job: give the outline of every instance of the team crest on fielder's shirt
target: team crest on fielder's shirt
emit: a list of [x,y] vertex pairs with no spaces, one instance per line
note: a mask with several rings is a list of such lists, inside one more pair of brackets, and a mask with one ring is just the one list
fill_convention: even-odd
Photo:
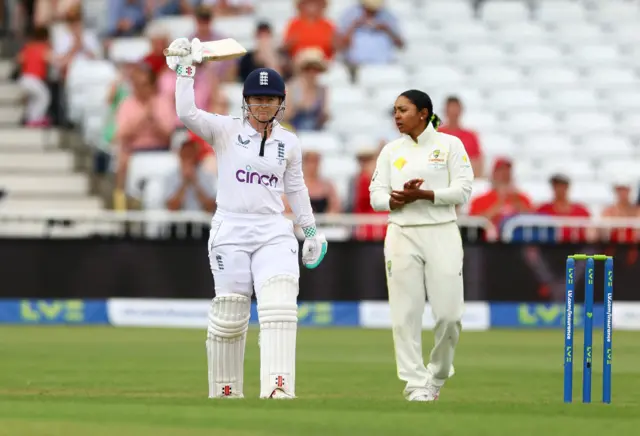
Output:
[[429,164],[433,167],[438,168],[442,167],[446,165],[446,158],[447,154],[446,152],[442,152],[438,149],[435,149],[430,155],[428,159]]
[[387,272],[389,277],[391,277],[392,261],[390,260],[388,261],[387,262]]
[[394,161],[393,166],[400,170],[406,165],[407,161],[402,156]]

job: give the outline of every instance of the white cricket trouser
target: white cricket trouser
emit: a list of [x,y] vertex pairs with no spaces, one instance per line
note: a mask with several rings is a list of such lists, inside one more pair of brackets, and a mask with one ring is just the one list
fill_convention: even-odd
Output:
[[38,77],[27,75],[22,75],[19,80],[19,84],[28,96],[28,100],[26,108],[26,117],[27,121],[42,121],[46,115],[51,101],[51,94],[49,89],[45,82]]
[[292,221],[281,215],[239,214],[218,210],[212,220],[212,226],[209,239],[209,258],[215,284],[215,292],[217,296],[233,293],[251,297],[255,288],[256,298],[260,302],[260,291],[265,281],[272,277],[280,275],[288,275],[299,279],[298,242],[295,236]]
[[[462,269],[463,263],[463,249],[459,228],[455,222],[441,224],[403,227],[393,224],[389,225],[385,241],[385,255],[390,308],[398,377],[406,382],[405,395],[424,387],[429,383],[440,386],[453,374],[453,359],[461,328],[464,300]],[[429,365],[425,368],[422,351],[422,324],[426,296],[429,301],[435,322],[435,344],[431,352]]]

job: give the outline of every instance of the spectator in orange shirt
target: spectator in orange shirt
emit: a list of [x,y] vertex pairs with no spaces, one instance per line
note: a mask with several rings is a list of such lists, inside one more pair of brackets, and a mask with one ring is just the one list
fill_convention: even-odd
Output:
[[[590,213],[585,206],[580,204],[571,202],[569,198],[570,180],[566,175],[560,174],[555,174],[550,180],[553,192],[553,197],[552,201],[542,205],[537,209],[537,213],[539,214],[563,217],[579,217],[586,218],[590,217]],[[565,242],[569,241],[576,242],[586,242],[586,228],[568,228],[562,228],[559,240]]]
[[326,0],[297,0],[299,15],[290,20],[285,31],[284,42],[284,48],[292,59],[302,50],[311,47],[318,47],[323,51],[325,58],[332,59],[335,51],[336,39],[336,29],[334,24],[328,19],[324,17],[324,11],[326,7]]
[[18,62],[21,66],[21,74],[18,83],[28,98],[26,110],[26,125],[32,127],[43,127],[49,124],[47,113],[51,100],[51,94],[46,82],[48,77],[48,69],[51,58],[51,48],[49,42],[49,34],[47,28],[36,28],[33,33],[29,41],[27,42],[18,56]]
[[532,203],[528,196],[518,190],[514,185],[512,175],[512,161],[506,158],[500,158],[495,161],[492,178],[492,188],[489,192],[477,197],[472,201],[470,206],[469,215],[482,216],[488,219],[498,228],[503,220],[514,215],[530,212],[532,209]]
[[449,96],[446,101],[445,107],[446,117],[446,121],[444,125],[439,127],[438,131],[458,137],[464,145],[471,162],[475,177],[480,178],[484,177],[483,158],[481,147],[476,132],[463,128],[460,121],[463,110],[463,106],[460,99],[455,96]]

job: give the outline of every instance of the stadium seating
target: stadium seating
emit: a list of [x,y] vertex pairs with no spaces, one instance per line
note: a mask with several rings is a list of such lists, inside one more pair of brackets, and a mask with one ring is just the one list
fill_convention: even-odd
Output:
[[[321,149],[327,155],[322,166],[326,174],[334,178],[341,193],[347,192],[346,183],[356,170],[348,139],[363,134],[380,139],[389,137],[389,111],[396,95],[406,88],[420,88],[430,93],[439,112],[447,95],[455,94],[461,97],[465,107],[464,124],[479,132],[488,166],[495,157],[507,154],[515,159],[519,185],[533,187],[532,195],[548,201],[549,191],[536,187],[559,160],[565,164],[563,171],[576,177],[575,194],[590,191],[586,181],[601,181],[608,194],[588,196],[595,211],[612,200],[607,183],[613,178],[612,165],[619,164],[624,171],[637,171],[640,135],[640,33],[640,7],[637,3],[620,0],[595,1],[543,0],[536,2],[487,0],[476,17],[471,2],[464,0],[396,0],[386,3],[401,23],[407,44],[394,65],[364,66],[357,83],[351,83],[348,71],[338,59],[321,79],[330,89],[330,119],[324,132],[300,134],[305,148]],[[68,90],[70,111],[74,120],[81,121],[86,142],[95,143],[104,119],[106,86],[114,76],[116,63],[141,58],[150,47],[144,38],[117,39],[108,50],[107,59],[77,63],[70,74]],[[288,18],[295,14],[294,1],[274,0],[268,2],[257,2],[256,15],[248,17],[216,17],[215,26],[221,32],[251,46],[255,22],[269,20],[281,34]],[[86,195],[86,184],[79,178],[68,174],[44,188]],[[187,35],[194,28],[190,17],[170,17],[162,20],[174,37]],[[233,114],[240,115],[241,84],[226,84],[225,88]],[[329,1],[327,15],[337,21],[345,9],[357,1]],[[43,162],[17,155],[0,166],[33,168]],[[49,162],[61,173],[68,170],[68,157],[58,151]],[[98,29],[105,29],[104,17],[92,11],[89,18]],[[37,187],[11,179],[11,183],[24,193]],[[0,111],[4,122],[17,123],[15,112]],[[97,0],[84,0],[92,8],[102,7]]]

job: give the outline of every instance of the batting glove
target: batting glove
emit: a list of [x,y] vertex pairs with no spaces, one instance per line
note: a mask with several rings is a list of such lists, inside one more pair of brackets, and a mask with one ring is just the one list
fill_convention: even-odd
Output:
[[180,76],[187,77],[193,77],[195,74],[196,68],[193,63],[200,63],[202,60],[202,44],[198,38],[194,38],[191,42],[186,38],[178,38],[171,43],[167,49],[168,54],[166,58],[167,65]]
[[317,233],[316,227],[304,227],[303,231],[305,235],[305,239],[303,244],[302,261],[305,267],[309,269],[314,269],[321,263],[325,256],[328,248],[327,240],[324,235]]

